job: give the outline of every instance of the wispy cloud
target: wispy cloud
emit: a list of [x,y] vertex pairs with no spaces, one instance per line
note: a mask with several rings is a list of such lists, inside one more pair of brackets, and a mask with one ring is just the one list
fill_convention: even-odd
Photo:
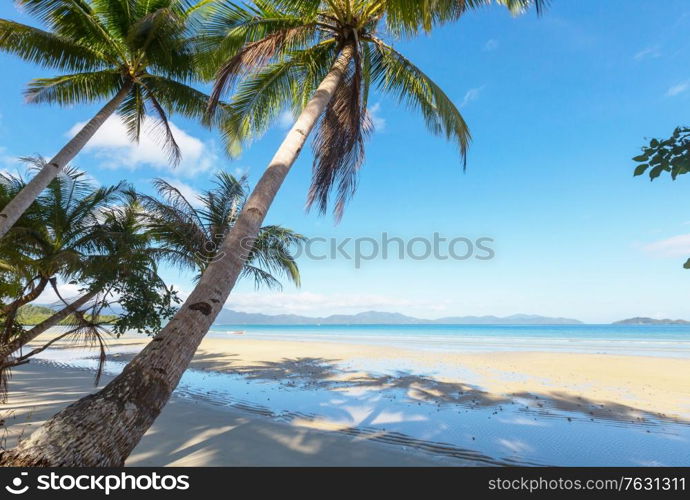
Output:
[[667,90],[666,95],[670,97],[676,96],[687,91],[690,87],[690,81],[685,81],[672,86]]
[[[62,298],[69,302],[77,298],[84,293],[82,291],[83,286],[78,284],[65,283],[58,279],[57,287]],[[47,286],[35,302],[38,304],[59,305],[64,305],[60,297],[56,293],[52,286]]]
[[295,121],[295,118],[291,110],[284,110],[278,118],[278,124],[280,128],[286,130],[292,127]]
[[482,86],[477,88],[473,88],[467,91],[459,107],[462,108],[466,106],[472,102],[478,99],[485,86]]
[[16,175],[25,173],[25,165],[18,157],[11,155],[8,149],[0,145],[0,171],[6,174]]
[[231,296],[225,306],[230,309],[245,312],[273,314],[301,314],[313,316],[320,316],[339,313],[350,314],[372,309],[385,311],[398,312],[420,307],[427,311],[442,312],[446,309],[447,304],[443,302],[424,302],[394,297],[369,294],[323,294],[306,292],[288,293],[270,293],[253,292],[249,293],[238,293]]
[[494,39],[489,39],[484,45],[483,50],[486,51],[493,51],[498,49],[500,44],[498,40]]
[[385,130],[386,126],[386,119],[382,117],[380,113],[381,109],[380,103],[376,103],[368,109],[369,116],[374,126],[375,131],[381,131]]
[[642,246],[642,249],[649,254],[656,257],[674,257],[674,258],[686,256],[690,257],[690,234],[683,234],[647,244]]
[[634,56],[634,60],[641,60],[649,58],[658,58],[662,55],[660,50],[658,46],[651,46],[643,49],[637,52]]
[[[113,116],[107,120],[90,141],[85,150],[93,153],[101,162],[101,167],[113,169],[123,168],[133,170],[143,167],[151,167],[161,170],[166,170],[176,176],[192,176],[196,174],[218,168],[218,156],[211,145],[189,134],[170,121],[170,127],[182,154],[182,160],[179,166],[175,167],[171,165],[159,136],[153,129],[151,122],[144,124],[140,140],[138,144],[129,140],[124,124],[119,117]],[[83,127],[84,123],[77,123],[69,131],[67,135],[72,137]]]
[[239,179],[244,176],[248,176],[249,175],[250,167],[235,167],[233,170],[232,175],[238,179]]

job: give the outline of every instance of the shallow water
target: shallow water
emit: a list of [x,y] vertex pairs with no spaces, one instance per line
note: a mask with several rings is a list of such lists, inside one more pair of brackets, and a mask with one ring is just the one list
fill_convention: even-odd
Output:
[[396,347],[448,352],[470,352],[523,351],[573,352],[637,355],[690,358],[690,325],[664,325],[652,326],[618,325],[401,325],[312,325],[305,326],[284,325],[214,325],[209,332],[209,337],[239,337],[230,332],[244,331],[246,336],[258,339],[315,342],[339,342]]
[[[185,373],[176,391],[177,396],[203,401],[221,407],[231,407],[283,422],[310,425],[316,421],[325,421],[342,426],[341,432],[433,455],[448,463],[459,463],[458,458],[491,464],[507,464],[581,466],[690,465],[690,425],[655,415],[632,413],[622,417],[583,401],[581,411],[566,411],[553,402],[528,396],[495,402],[481,400],[473,395],[452,397],[444,401],[430,400],[419,396],[405,378],[409,373],[396,373],[393,366],[367,364],[367,360],[351,360],[337,369],[345,370],[367,370],[374,379],[395,380],[390,388],[378,383],[325,382],[312,377],[292,376],[281,378],[254,373],[243,375],[191,370]],[[41,353],[42,362],[87,369],[95,368],[96,362],[87,350],[61,349]],[[106,373],[117,374],[125,362],[107,361]],[[136,347],[123,345],[118,352],[133,352]],[[423,376],[432,373],[414,373]]]

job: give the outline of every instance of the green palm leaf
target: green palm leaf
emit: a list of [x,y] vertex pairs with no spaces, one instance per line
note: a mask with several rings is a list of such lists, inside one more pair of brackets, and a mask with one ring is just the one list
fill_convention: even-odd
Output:
[[428,129],[434,134],[443,136],[448,140],[457,144],[462,159],[464,160],[471,137],[468,127],[459,111],[452,101],[435,82],[401,54],[379,39],[372,36],[371,40],[376,50],[372,51],[371,64],[372,79],[383,92],[390,93],[403,103],[420,112],[425,120]]

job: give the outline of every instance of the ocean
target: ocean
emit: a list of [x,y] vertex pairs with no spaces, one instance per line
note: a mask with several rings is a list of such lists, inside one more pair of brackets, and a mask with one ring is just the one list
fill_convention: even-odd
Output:
[[309,342],[333,342],[374,345],[443,352],[480,352],[513,351],[566,352],[656,356],[680,358],[690,358],[690,325],[577,325],[306,325],[214,325],[207,336],[214,337],[236,336],[234,332],[243,331],[249,339],[282,340]]

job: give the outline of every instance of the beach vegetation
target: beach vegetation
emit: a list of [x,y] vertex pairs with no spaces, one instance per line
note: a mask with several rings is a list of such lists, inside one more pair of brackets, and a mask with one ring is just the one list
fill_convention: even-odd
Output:
[[[648,175],[651,182],[664,174],[668,174],[672,180],[676,180],[678,176],[690,173],[690,127],[678,126],[670,137],[665,139],[652,138],[647,145],[643,146],[641,153],[633,158],[637,165],[634,170],[634,176]],[[686,269],[690,269],[690,258],[682,265]]]

